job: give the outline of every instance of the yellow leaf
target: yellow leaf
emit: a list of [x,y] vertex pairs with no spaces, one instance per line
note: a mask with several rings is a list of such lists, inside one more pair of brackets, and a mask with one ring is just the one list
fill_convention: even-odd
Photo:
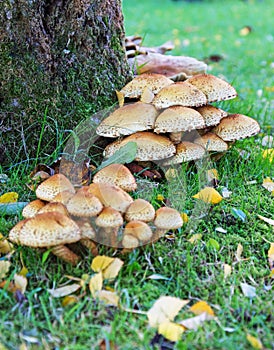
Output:
[[272,278],[274,278],[274,268],[273,268],[270,273],[269,277]]
[[249,334],[248,335],[247,333],[246,338],[251,345],[254,349],[263,349],[263,345],[259,339]]
[[185,330],[186,329],[182,326],[173,322],[163,322],[165,323],[161,323],[158,328],[158,333],[162,335],[167,339],[173,342],[176,342],[180,340]]
[[8,261],[2,260],[0,262],[0,280],[4,278],[7,274],[11,265],[12,264]]
[[97,255],[93,260],[91,265],[91,269],[95,272],[103,271],[105,269],[113,262],[114,258],[109,257],[105,256],[101,256]]
[[226,264],[225,263],[223,268],[224,270],[224,279],[225,279],[229,276],[230,276],[232,271],[232,267],[230,265]]
[[11,243],[6,240],[0,232],[0,255],[2,254],[6,254],[10,252],[11,252],[13,247]]
[[66,296],[73,293],[79,289],[81,287],[80,284],[75,283],[70,285],[69,285],[52,290],[48,290],[52,297],[57,298]]
[[215,314],[211,307],[204,301],[200,301],[194,304],[194,305],[190,307],[190,311],[191,311],[196,315],[200,315],[205,312],[209,315],[211,316],[215,316]]
[[272,193],[274,190],[274,182],[268,177],[264,179],[263,182],[262,186],[270,192]]
[[98,299],[102,301],[106,304],[109,305],[118,306],[119,302],[119,296],[114,292],[109,291],[105,290],[100,290],[102,291],[98,291],[97,295],[96,295]]
[[13,203],[17,202],[18,198],[18,194],[15,192],[8,192],[0,196],[0,203]]
[[158,194],[156,198],[158,199],[156,200],[163,201],[164,200],[164,196],[160,194]]
[[164,323],[169,321],[173,321],[176,316],[179,312],[185,305],[189,303],[189,300],[183,300],[175,297],[167,296],[162,296],[157,300],[147,313],[148,319],[149,319],[149,323],[151,327],[158,327],[159,324]]
[[236,260],[239,261],[241,260],[241,256],[243,251],[243,246],[239,243],[237,247],[237,250],[235,256],[236,256]]
[[274,243],[271,243],[270,247],[268,251],[268,259],[270,268],[273,269],[274,267]]
[[124,94],[117,90],[116,91],[115,90],[118,101],[119,107],[122,107],[124,104]]
[[74,304],[78,302],[78,300],[77,296],[73,295],[68,295],[64,297],[62,301],[62,306],[64,307],[68,305]]
[[189,220],[189,218],[187,214],[185,213],[181,213],[181,217],[182,217],[184,223],[187,223]]
[[273,226],[274,226],[274,220],[269,218],[263,217],[265,216],[257,215],[260,219]]
[[223,198],[214,188],[210,187],[206,187],[203,189],[195,195],[194,194],[193,198],[202,200],[203,201],[206,203],[215,204],[217,204],[222,201]]
[[26,290],[27,285],[27,281],[28,282],[26,277],[24,276],[18,275],[20,274],[15,274],[13,280],[14,278],[14,283],[16,290],[20,290],[22,294],[24,294]]
[[197,330],[205,321],[212,320],[214,317],[210,315],[206,312],[204,312],[200,314],[200,315],[186,319],[180,322],[180,324],[184,326],[186,329]]
[[267,149],[263,151],[262,156],[264,159],[268,159],[269,163],[273,163],[272,162],[274,158],[274,148],[269,148],[271,149]]
[[188,240],[190,243],[195,244],[199,241],[201,240],[202,236],[202,234],[193,234]]
[[91,293],[94,298],[97,296],[98,291],[101,291],[103,286],[103,277],[102,272],[98,272],[98,273],[92,276],[89,283],[89,288]]
[[114,279],[118,274],[124,263],[123,261],[118,258],[115,258],[111,263],[111,264],[106,267],[103,271],[103,278],[106,279]]
[[208,170],[207,171],[207,178],[208,182],[215,181],[213,180],[217,180],[219,179],[219,175],[217,169],[213,168]]

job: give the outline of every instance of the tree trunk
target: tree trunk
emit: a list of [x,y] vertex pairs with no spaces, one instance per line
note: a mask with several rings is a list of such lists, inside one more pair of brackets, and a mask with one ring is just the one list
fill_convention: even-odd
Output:
[[17,162],[31,157],[42,156],[62,147],[65,135],[63,131],[73,129],[82,119],[86,118],[96,111],[112,104],[115,100],[115,89],[120,89],[128,79],[130,74],[125,56],[123,19],[120,0],[1,0],[0,7],[0,88],[0,162],[5,163]]

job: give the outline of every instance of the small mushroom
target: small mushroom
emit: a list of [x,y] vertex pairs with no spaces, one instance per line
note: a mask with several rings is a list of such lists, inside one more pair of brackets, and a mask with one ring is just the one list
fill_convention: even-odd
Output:
[[125,214],[125,219],[128,221],[139,221],[148,222],[153,221],[155,214],[155,210],[151,204],[147,201],[143,199],[139,198],[139,199],[134,200],[127,209],[127,210]]
[[45,202],[39,199],[37,199],[32,201],[25,206],[22,211],[22,216],[25,218],[30,218],[36,215],[39,210],[43,207],[45,206]]
[[118,186],[122,189],[127,192],[135,191],[137,187],[137,185],[134,177],[128,168],[122,164],[112,164],[98,171],[95,175],[93,179],[93,183],[106,183]]
[[69,215],[68,211],[65,205],[61,203],[57,202],[50,202],[42,207],[38,212],[39,214],[49,212],[58,212],[64,215]]
[[224,152],[228,150],[228,146],[227,142],[226,142],[215,134],[211,132],[209,132],[199,137],[194,140],[194,144],[195,143],[201,146],[207,150],[207,151],[220,152]]
[[103,206],[100,200],[89,191],[89,187],[88,186],[84,186],[75,193],[68,201],[66,205],[69,214],[78,217],[91,217],[95,216],[101,212],[103,208]]
[[182,227],[183,223],[183,220],[179,212],[175,209],[168,207],[163,207],[156,210],[155,221],[154,219],[154,224],[156,227],[156,229],[154,233],[154,238],[157,240],[163,236],[168,230],[175,229]]
[[[146,243],[152,238],[153,234],[150,227],[144,222],[142,221],[135,220],[126,224],[125,228],[124,229],[124,234],[122,242],[124,248],[132,248],[124,245],[130,240],[126,236],[134,237],[138,240],[141,245],[142,243],[142,245]],[[131,243],[134,240],[130,239]]]
[[63,204],[66,205],[70,198],[74,195],[75,191],[72,192],[68,190],[64,190],[66,191],[62,191],[57,194],[52,200],[52,202],[58,202]]
[[57,194],[63,191],[67,190],[74,193],[75,191],[73,186],[69,180],[68,179],[68,178],[63,175],[58,173],[50,177],[44,181],[37,187],[36,191],[36,195],[39,199],[47,201],[51,201]]
[[211,105],[207,105],[205,106],[197,107],[196,109],[202,116],[204,118],[205,124],[207,127],[219,124],[222,118],[226,117],[228,114],[227,112],[221,109]]
[[105,207],[95,220],[96,225],[101,228],[100,232],[99,233],[99,238],[100,242],[106,245],[109,245],[113,247],[117,247],[118,245],[118,233],[119,227],[123,225],[123,218],[119,211],[116,210],[110,207]]

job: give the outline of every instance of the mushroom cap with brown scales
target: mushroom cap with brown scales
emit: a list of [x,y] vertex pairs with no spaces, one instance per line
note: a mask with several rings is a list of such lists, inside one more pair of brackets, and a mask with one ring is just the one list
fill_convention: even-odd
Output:
[[20,244],[20,242],[19,238],[21,230],[24,225],[30,218],[26,218],[26,219],[20,221],[11,229],[9,233],[9,237],[8,237],[11,242],[18,244]]
[[23,218],[30,218],[36,215],[39,210],[46,205],[46,202],[43,201],[39,199],[35,199],[37,200],[34,200],[29,203],[23,208],[22,213]]
[[142,242],[143,243],[148,241],[152,238],[153,234],[151,229],[146,223],[142,221],[135,220],[128,223],[127,223],[124,229],[124,236],[130,235],[138,239],[138,241]]
[[221,109],[211,105],[204,105],[206,106],[197,107],[196,109],[202,116],[205,122],[206,127],[213,126],[219,124],[222,118],[226,117],[228,114],[227,112]]
[[201,136],[194,140],[194,144],[195,143],[203,147],[208,151],[219,152],[224,152],[228,150],[228,145],[225,141],[215,134],[211,132],[209,132]]
[[237,97],[237,93],[235,89],[228,82],[213,75],[209,74],[199,74],[193,76],[185,81],[191,84],[197,88],[205,94],[208,102],[212,102],[232,99]]
[[94,183],[106,183],[115,185],[121,188],[125,191],[128,192],[135,191],[137,187],[136,181],[134,177],[128,168],[122,164],[112,164],[100,170],[94,175],[93,180]]
[[122,246],[127,249],[133,249],[138,247],[139,245],[139,240],[135,237],[131,235],[127,234],[126,235],[124,234],[122,241]]
[[117,109],[101,122],[99,126],[97,127],[96,132],[98,135],[108,137],[118,137],[124,135],[129,135],[134,133],[138,131],[142,131],[146,130],[153,129],[154,125],[158,112],[155,107],[151,104],[139,102],[135,102],[137,103],[128,104],[121,107]]
[[68,201],[66,205],[68,211],[70,215],[76,216],[79,217],[92,217],[97,215],[102,211],[103,207],[103,206],[100,200],[90,192],[88,186],[86,186],[77,191]]
[[123,87],[120,92],[126,97],[133,98],[139,98],[142,94],[145,88],[149,88],[154,94],[157,94],[161,89],[174,83],[172,80],[163,75],[159,74],[153,74],[145,73],[135,77],[135,78]]
[[69,215],[69,213],[65,205],[59,202],[52,202],[48,203],[39,210],[37,214],[39,214],[49,212],[58,212],[64,215]]
[[234,141],[256,135],[260,130],[260,126],[258,122],[252,118],[248,116],[240,114],[230,114],[230,115],[222,119],[218,125],[212,129],[212,133],[213,132],[220,137],[225,141]]
[[166,108],[171,106],[178,105],[188,107],[196,107],[204,105],[207,103],[207,99],[204,93],[193,85],[186,82],[178,82],[180,83],[175,83],[162,89],[153,99],[152,104],[158,109]]
[[205,154],[205,149],[201,146],[192,142],[187,141],[183,141],[177,145],[177,147],[176,154],[172,157],[160,163],[164,166],[182,163],[185,162],[197,160],[203,158]]
[[97,217],[95,220],[95,224],[100,227],[104,228],[108,228],[113,229],[121,226],[122,224],[123,226],[123,218],[120,212],[110,207],[107,207],[102,210],[102,211]]
[[128,221],[132,221],[136,220],[146,222],[154,221],[153,220],[155,216],[155,210],[153,206],[147,201],[143,199],[139,198],[139,199],[134,200],[127,209],[126,213],[125,214],[125,219]]
[[129,142],[135,142],[137,145],[137,151],[135,160],[142,161],[150,161],[164,159],[168,158],[175,154],[176,150],[175,146],[169,138],[165,136],[155,134],[151,132],[138,132],[126,137],[122,140],[115,141],[107,146],[104,151],[104,154],[107,158],[114,154],[116,151],[125,145]]
[[183,220],[179,212],[175,209],[168,207],[162,207],[158,209],[157,208],[154,221],[154,225],[155,225],[157,229],[165,230],[176,229],[182,227],[183,223]]
[[57,194],[52,200],[52,202],[58,202],[63,204],[66,205],[70,198],[74,195],[75,191],[73,192],[72,192],[68,190],[64,190],[66,191],[62,191]]
[[62,174],[55,174],[44,181],[37,187],[36,191],[36,195],[39,199],[47,201],[50,201],[59,193],[66,190],[74,193],[75,191],[73,186],[67,177]]
[[32,247],[48,247],[65,244],[72,243],[80,240],[81,237],[79,228],[75,222],[67,216],[57,212],[50,212],[46,213],[38,214],[35,217],[28,219],[22,226],[19,233],[19,242],[20,244]]

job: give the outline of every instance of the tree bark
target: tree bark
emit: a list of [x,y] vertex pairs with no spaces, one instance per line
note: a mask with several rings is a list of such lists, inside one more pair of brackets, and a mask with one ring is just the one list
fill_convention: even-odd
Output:
[[120,0],[2,0],[0,4],[0,88],[0,162],[15,162],[32,157],[42,156],[60,148],[64,138],[64,130],[74,128],[80,121],[97,110],[115,102],[115,89],[120,89],[130,77],[123,44],[124,38],[123,19]]

